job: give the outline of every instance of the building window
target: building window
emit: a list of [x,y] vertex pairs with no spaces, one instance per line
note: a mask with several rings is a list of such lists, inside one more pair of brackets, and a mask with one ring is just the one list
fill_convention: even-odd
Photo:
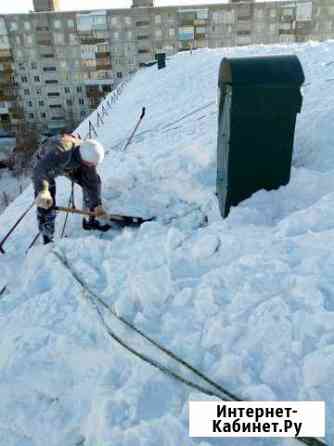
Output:
[[169,31],[169,37],[174,37],[175,35],[175,29],[174,28],[170,28]]
[[122,72],[117,72],[117,78],[122,78],[123,77]]
[[67,23],[68,28],[72,28],[73,30],[74,26],[74,20],[70,19],[69,20],[68,18]]
[[269,25],[269,30],[271,34],[276,33],[276,24],[274,23]]
[[111,20],[111,25],[113,26],[117,26],[119,22],[118,19],[118,17],[112,17]]
[[64,35],[59,33],[55,33],[54,36],[54,40],[56,44],[64,44]]
[[208,10],[206,9],[202,9],[204,10],[198,10],[197,13],[197,19],[200,20],[207,20],[208,18]]
[[[155,35],[157,38],[161,38],[162,36],[162,31],[161,30],[157,30],[155,31]],[[138,40],[138,37],[137,38]]]
[[82,92],[82,87],[80,86],[78,87],[77,88],[77,92],[80,93]]
[[32,45],[33,41],[31,36],[29,35],[25,35],[25,43],[27,46]]
[[41,100],[38,102],[39,106],[43,107],[44,105],[44,101]]
[[31,27],[30,23],[26,21],[25,23],[24,21],[24,29],[28,31],[32,28]]
[[57,84],[58,82],[58,80],[53,79],[51,80],[47,80],[46,79],[45,84]]
[[28,78],[26,76],[22,76],[21,79],[21,80],[23,83],[27,83],[28,82]]
[[17,45],[21,45],[21,40],[20,36],[16,36],[16,41]]
[[45,72],[52,72],[56,71],[56,67],[52,66],[48,66],[50,67],[44,67],[43,70]]
[[80,112],[81,116],[85,116],[86,114],[86,112],[84,111],[82,111]]
[[41,89],[39,88],[36,89],[36,94],[40,95],[41,93]]
[[84,99],[82,99],[80,98],[78,102],[79,102],[80,105],[84,105]]
[[38,76],[34,76],[34,81],[36,82],[40,82],[40,77]]
[[36,26],[36,31],[49,31],[49,30],[48,26]]
[[[137,35],[137,40],[145,40],[149,39],[149,36],[147,35],[139,35],[138,37]],[[159,36],[163,35],[162,34],[161,30],[157,30],[156,33],[157,36],[159,32],[160,33]]]
[[76,34],[72,33],[70,34],[69,35],[69,41],[71,45],[74,45],[78,43],[78,36]]
[[128,39],[131,39],[132,37],[132,32],[130,31],[128,31],[127,36],[128,34]]
[[29,113],[29,118],[34,119],[34,114],[33,113]]
[[24,89],[24,93],[25,95],[29,95],[30,93],[29,89]]
[[282,12],[282,15],[286,17],[292,17],[294,16],[294,12],[292,8],[284,8]]
[[33,105],[32,101],[28,101],[28,105],[29,107],[33,107]]
[[31,69],[37,69],[37,63],[33,62],[31,64]]
[[256,32],[260,33],[265,31],[265,23],[263,22],[257,22],[259,23],[255,23],[255,28]]
[[145,54],[150,53],[150,50],[148,49],[139,49],[138,52],[138,54]]
[[155,18],[155,22],[156,24],[160,24],[161,22],[161,16],[160,15],[156,15]]
[[44,119],[46,118],[46,113],[41,113],[41,118]]
[[262,19],[264,16],[264,10],[260,9],[258,10],[256,10],[255,13],[255,17],[258,19]]
[[51,92],[53,93],[48,93],[48,97],[56,97],[60,96],[60,93],[56,92]]
[[50,107],[48,108],[53,109],[61,109],[62,107],[62,105],[60,104],[53,104],[48,106]]
[[36,59],[38,58],[37,51],[33,49],[29,49],[28,51],[27,49],[28,57],[31,59]]
[[69,106],[73,105],[72,104],[72,100],[66,100],[66,104]]
[[[0,44],[2,48],[4,44],[7,47],[9,47],[9,43],[8,38],[6,35],[2,35],[0,34]],[[2,31],[1,28],[1,21],[0,23],[0,33],[2,32],[6,32],[7,31]]]
[[65,93],[69,94],[70,92],[70,88],[68,87],[64,87],[64,89]]
[[113,38],[116,40],[120,39],[119,38],[119,33],[118,32],[114,32],[113,34]]
[[55,29],[60,29],[61,27],[61,21],[59,20],[55,20],[53,24]]
[[125,24],[127,25],[131,25],[132,21],[131,17],[125,17]]
[[17,31],[18,27],[17,23],[15,22],[11,22],[10,25],[10,30],[13,31]]

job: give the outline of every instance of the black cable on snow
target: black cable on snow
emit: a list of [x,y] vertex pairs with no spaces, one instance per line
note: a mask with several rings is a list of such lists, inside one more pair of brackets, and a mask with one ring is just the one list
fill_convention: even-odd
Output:
[[101,312],[96,303],[97,301],[117,319],[129,328],[137,333],[161,351],[166,354],[201,378],[215,388],[222,394],[219,394],[189,381],[180,376],[159,363],[143,354],[136,352],[133,348],[129,346],[116,335],[113,332],[109,333],[110,330],[103,318],[105,327],[110,335],[129,351],[157,368],[192,387],[208,395],[220,398],[224,397],[234,401],[242,401],[241,399],[210,379],[184,360],[180,358],[175,354],[161,345],[157,342],[148,336],[131,323],[119,315],[102,299],[88,287],[86,283],[82,280],[69,264],[66,259],[54,250],[53,253],[69,271],[74,278],[87,293],[95,299],[94,304],[102,319]]
[[[82,280],[70,265],[67,260],[56,251],[52,251],[53,253],[79,284],[90,298],[89,299],[97,312],[102,324],[110,337],[118,343],[124,348],[138,358],[156,368],[168,376],[204,394],[222,399],[222,396],[216,392],[197,384],[192,381],[185,378],[163,365],[159,362],[136,350],[124,341],[112,331],[106,322],[100,309],[98,303],[99,303],[115,317],[129,328],[133,330],[161,351],[169,356],[218,390],[226,397],[232,401],[245,401],[224,389],[223,387],[213,381],[184,360],[180,358],[175,354],[152,339],[128,321],[119,315],[102,299],[88,287],[86,283]],[[293,437],[298,441],[309,446],[329,446],[324,442],[316,438]]]
[[7,285],[5,285],[0,291],[0,297],[3,295],[7,288]]
[[[199,107],[184,115],[172,122],[170,122],[166,124],[161,127],[160,124],[150,129],[144,130],[136,134],[134,141],[138,138],[139,138],[148,133],[165,130],[172,126],[173,125],[180,122],[188,117],[193,115],[194,114],[207,108],[215,103],[215,101],[210,101],[210,102],[206,104],[203,106]],[[107,152],[108,154],[111,150],[115,150],[125,142],[127,138],[123,138],[113,145]]]
[[186,114],[182,116],[176,120],[167,124],[163,127],[162,126],[161,130],[164,130],[173,125],[176,124],[190,116],[191,116],[194,114],[207,108],[217,102],[215,101],[210,101],[210,102],[203,106],[197,108]]
[[25,253],[27,255],[30,250],[34,245],[39,238],[41,234],[41,232],[38,232],[34,237],[27,249]]

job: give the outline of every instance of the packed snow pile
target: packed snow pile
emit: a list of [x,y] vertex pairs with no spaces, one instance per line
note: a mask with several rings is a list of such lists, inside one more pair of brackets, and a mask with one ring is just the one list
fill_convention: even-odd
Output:
[[[332,446],[334,439],[334,139],[334,42],[283,46],[206,50],[179,54],[167,61],[167,68],[159,71],[154,67],[140,71],[129,84],[100,129],[99,138],[109,151],[102,169],[104,204],[110,211],[158,218],[136,229],[112,230],[102,235],[83,232],[79,217],[71,217],[66,238],[46,246],[36,245],[26,257],[24,252],[36,233],[35,215],[30,213],[5,246],[7,253],[1,257],[0,289],[9,284],[0,301],[0,443],[9,446],[44,446],[46,437],[49,446],[174,446],[213,445],[282,446],[297,444],[296,440],[270,439],[197,439],[188,437],[188,401],[207,398],[202,394],[167,376],[128,352],[108,335],[106,326],[133,348],[199,385],[204,383],[121,323],[74,279],[73,273],[117,314],[240,397],[255,400],[326,400],[327,422],[326,442]],[[217,115],[216,99],[218,68],[223,56],[248,56],[292,53],[300,58],[306,76],[303,111],[298,117],[291,182],[287,186],[271,192],[260,191],[231,211],[226,221],[220,218],[215,195]],[[32,202],[33,195],[30,187],[0,216],[0,237]],[[133,142],[124,153],[122,149],[144,105],[148,111]],[[70,191],[69,181],[58,180],[58,204],[66,204]],[[84,135],[89,124],[85,121],[78,130]],[[58,228],[60,232],[64,216],[58,216]],[[67,262],[69,269],[60,261],[59,256]],[[77,206],[80,193],[76,188]]]

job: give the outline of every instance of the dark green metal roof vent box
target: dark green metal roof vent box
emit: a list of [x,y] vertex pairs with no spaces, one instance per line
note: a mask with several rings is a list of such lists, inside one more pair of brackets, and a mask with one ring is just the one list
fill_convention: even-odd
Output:
[[270,190],[288,184],[290,175],[296,116],[301,111],[302,99],[300,88],[305,79],[302,67],[297,57],[293,55],[264,57],[223,59],[220,66],[218,88],[218,101],[219,105],[217,159],[217,193],[222,217],[227,217],[231,206],[235,206],[260,189]]

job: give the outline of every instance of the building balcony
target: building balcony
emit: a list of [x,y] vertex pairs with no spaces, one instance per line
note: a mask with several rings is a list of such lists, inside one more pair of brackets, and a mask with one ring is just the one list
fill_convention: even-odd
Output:
[[209,21],[205,20],[201,19],[202,20],[197,19],[193,21],[194,26],[206,26],[208,22]]
[[7,55],[1,56],[0,54],[0,63],[13,63],[14,61],[12,57],[13,56],[8,55],[10,56],[5,56]]
[[87,89],[87,86],[93,86],[100,85],[111,86],[115,83],[110,74],[110,76],[109,78],[97,79],[88,79],[83,81]]
[[293,15],[282,15],[280,18],[280,22],[283,23],[290,23],[294,21],[295,19]]
[[111,64],[111,58],[109,57],[98,57],[100,58],[96,58],[95,63],[96,61],[96,65],[104,65]]
[[252,21],[253,17],[253,15],[251,14],[247,14],[249,15],[238,15],[237,18],[238,21]]
[[88,98],[103,97],[104,95],[102,89],[100,89],[99,85],[92,85],[90,86],[86,86],[86,94]]
[[105,58],[109,58],[110,56],[110,51],[103,51],[99,52],[96,52],[95,55],[96,59]]
[[51,129],[60,129],[66,126],[66,122],[64,118],[57,120],[50,120],[48,123],[48,128]]
[[42,33],[49,33],[49,27],[47,26],[36,26],[36,29],[35,29],[37,33],[41,34]]
[[16,98],[17,97],[12,94],[9,93],[5,94],[0,95],[0,102],[11,102],[15,100]]
[[60,95],[57,97],[47,97],[47,103],[49,107],[51,106],[55,106],[62,105],[62,99]]
[[207,38],[207,34],[200,33],[196,33],[194,37],[195,40],[206,40]]
[[9,72],[13,73],[14,69],[12,64],[10,63],[2,63],[0,67],[0,72]]
[[196,21],[195,19],[181,19],[179,22],[179,26],[194,26]]
[[97,64],[95,70],[96,68],[96,71],[102,70],[106,71],[107,70],[111,70],[112,68],[112,64],[108,63],[110,64]]
[[98,37],[94,35],[79,35],[79,38],[80,44],[85,45],[91,45],[100,44],[106,42],[107,39],[104,37]]
[[51,39],[37,39],[36,42],[37,45],[42,46],[46,46],[50,47],[54,44],[53,43]]
[[13,72],[8,72],[0,71],[0,81],[1,83],[5,83],[7,84],[13,82]]
[[282,35],[293,35],[295,34],[295,30],[293,29],[279,29],[279,33],[280,37]]
[[251,30],[241,30],[237,31],[237,36],[250,36],[251,34]]

